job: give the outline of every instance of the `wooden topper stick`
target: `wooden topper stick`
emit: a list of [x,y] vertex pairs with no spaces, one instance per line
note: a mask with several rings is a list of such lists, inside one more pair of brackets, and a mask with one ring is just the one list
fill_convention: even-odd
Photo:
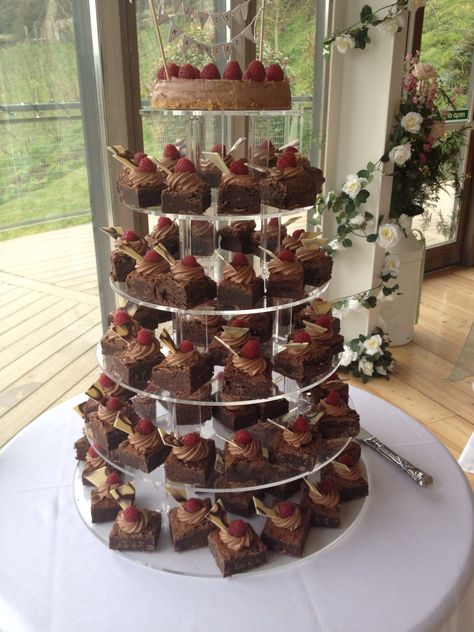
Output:
[[216,340],[231,352],[235,357],[239,357],[239,354],[233,349],[224,341],[216,335],[214,338]]
[[153,156],[151,155],[147,155],[147,159],[148,158],[162,171],[168,175],[172,175],[173,172]]
[[265,9],[266,4],[266,0],[262,0],[262,13],[261,15],[260,34],[259,59],[261,62],[263,59],[263,49],[264,31]]
[[241,137],[232,145],[233,146],[229,149],[228,154],[232,154],[246,139],[246,137]]
[[159,24],[157,18],[154,4],[154,0],[149,0],[150,11],[153,21],[161,53],[163,61],[166,78],[168,80],[170,79],[169,74],[167,68],[167,62],[160,30]]
[[226,174],[230,173],[230,170],[227,166],[223,159],[218,152],[203,151],[202,153],[204,157],[214,163],[222,173]]

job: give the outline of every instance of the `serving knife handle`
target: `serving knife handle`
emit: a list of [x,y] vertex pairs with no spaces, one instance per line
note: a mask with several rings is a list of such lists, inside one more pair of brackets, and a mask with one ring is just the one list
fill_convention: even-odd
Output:
[[433,478],[428,474],[411,463],[396,453],[378,439],[375,437],[369,437],[361,440],[364,444],[370,447],[396,465],[412,479],[413,481],[422,486],[427,486],[433,484]]

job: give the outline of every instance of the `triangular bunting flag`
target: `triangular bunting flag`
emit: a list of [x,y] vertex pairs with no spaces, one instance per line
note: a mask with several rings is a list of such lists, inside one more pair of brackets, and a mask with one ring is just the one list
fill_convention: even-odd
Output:
[[254,35],[253,28],[253,24],[251,24],[245,28],[241,33],[242,36],[251,41],[254,43],[256,42]]
[[159,26],[160,25],[161,25],[168,22],[170,19],[168,15],[164,10],[162,6],[160,4],[158,16],[157,17]]
[[215,13],[217,14],[211,14],[211,17],[216,29],[219,29],[221,25],[221,14],[219,13]]
[[200,23],[201,28],[203,28],[209,17],[209,14],[204,12],[200,12],[199,10],[198,14],[198,18]]
[[222,45],[213,45],[212,48],[212,52],[215,59],[218,59],[220,53],[222,49]]
[[183,2],[183,10],[184,14],[185,22],[189,22],[189,21],[191,18],[193,12],[193,8],[187,4]]
[[170,29],[169,34],[168,40],[169,44],[171,42],[182,34],[182,32],[180,28],[175,25],[173,21],[171,21]]
[[225,22],[230,29],[232,26],[232,11],[228,11],[228,12],[222,14],[222,17]]
[[206,53],[213,62],[215,59],[214,55],[213,54],[212,46],[207,44],[202,44],[202,46]]
[[241,8],[242,7],[238,6],[236,8],[232,10],[232,14],[234,19],[239,23],[241,24],[245,22],[244,21],[242,14]]
[[248,16],[248,9],[249,1],[251,0],[247,0],[241,4],[239,8],[240,8],[243,20],[246,21]]
[[182,40],[182,50],[183,54],[193,45],[194,41],[193,39],[185,35],[183,35]]
[[228,60],[229,60],[232,54],[233,47],[231,43],[226,43],[222,45],[222,49],[227,59]]
[[243,48],[242,47],[243,39],[241,35],[235,36],[237,37],[232,38],[232,43],[237,51],[240,52],[242,52]]
[[182,0],[173,0],[173,6],[175,13],[178,12],[179,9],[182,3]]

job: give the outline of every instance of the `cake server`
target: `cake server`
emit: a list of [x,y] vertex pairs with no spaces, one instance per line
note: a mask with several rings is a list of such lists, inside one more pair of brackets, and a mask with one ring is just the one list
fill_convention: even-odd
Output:
[[379,454],[397,466],[415,482],[421,486],[430,486],[433,482],[433,478],[428,474],[399,455],[377,438],[361,427],[360,433],[355,438],[361,445],[365,445],[373,449]]

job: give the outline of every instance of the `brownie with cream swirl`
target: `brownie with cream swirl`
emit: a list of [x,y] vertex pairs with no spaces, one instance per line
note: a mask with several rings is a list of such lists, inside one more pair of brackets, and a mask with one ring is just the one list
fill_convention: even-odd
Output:
[[247,166],[241,161],[234,160],[230,165],[230,169],[229,173],[223,173],[217,196],[217,210],[218,214],[255,214],[260,213],[260,189],[258,180],[250,174]]
[[272,514],[268,516],[261,534],[262,539],[269,549],[277,552],[296,557],[302,557],[311,524],[311,515],[309,510],[301,506],[289,501],[274,502]]
[[106,367],[119,382],[141,389],[145,387],[150,377],[152,369],[161,362],[164,358],[158,341],[150,330],[140,329],[135,340],[128,344],[126,349],[106,358]]
[[215,298],[217,291],[217,284],[205,274],[204,269],[193,255],[187,255],[173,264],[169,273],[158,280],[155,288],[156,300],[157,303],[183,309],[188,309],[206,302]]
[[230,354],[225,366],[223,376],[223,392],[233,397],[238,400],[251,400],[256,399],[260,400],[270,396],[273,388],[272,383],[272,366],[271,361],[262,355],[259,343],[255,340],[249,340],[242,348],[239,354]]
[[168,513],[168,518],[171,537],[175,551],[182,551],[193,550],[198,548],[207,547],[209,534],[218,528],[205,517],[211,508],[211,502],[209,498],[200,499],[193,497],[181,503],[177,507],[173,507]]
[[236,253],[230,262],[225,265],[223,273],[223,279],[219,282],[217,290],[217,301],[220,307],[252,308],[257,305],[264,295],[264,285],[262,277],[257,277],[254,270],[243,253]]
[[168,175],[165,182],[166,186],[162,194],[162,200],[161,204],[163,213],[184,214],[199,215],[205,212],[211,203],[211,190],[208,184],[203,181],[196,172],[194,164],[188,158],[181,158],[177,163],[175,167],[174,172]]
[[179,398],[188,399],[191,394],[196,392],[207,383],[209,382],[213,374],[213,365],[211,357],[208,353],[200,353],[190,340],[184,340],[172,351],[170,350],[163,362],[157,365],[153,370],[151,375],[151,379],[154,384],[162,389],[171,393]]
[[261,200],[264,204],[281,209],[289,210],[314,205],[317,195],[321,190],[322,182],[318,182],[307,170],[297,164],[294,154],[288,154],[286,153],[279,157],[275,168],[270,170],[268,176],[260,181]]
[[309,510],[311,515],[311,524],[313,527],[336,528],[340,527],[340,496],[339,492],[331,480],[327,478],[324,478],[318,482],[310,483],[305,480],[301,481],[301,506]]
[[269,451],[269,457],[271,462],[282,466],[286,466],[292,470],[298,472],[309,472],[313,470],[317,462],[319,452],[322,446],[322,439],[319,430],[313,426],[307,417],[300,415],[296,419],[291,425],[284,429],[278,430],[274,437],[272,445]]
[[224,474],[227,481],[241,481],[252,480],[261,483],[267,479],[269,471],[269,467],[268,460],[263,456],[262,447],[259,441],[253,438],[250,431],[243,429],[236,432],[230,441],[225,444],[224,455]]
[[214,440],[206,439],[194,431],[174,440],[172,449],[165,461],[164,465],[166,478],[172,481],[192,484],[200,486],[205,486],[214,466],[216,453]]
[[321,476],[332,481],[339,493],[341,502],[345,502],[367,496],[369,492],[369,488],[368,483],[362,472],[362,467],[360,462],[354,463],[349,455],[343,454],[322,469]]
[[321,416],[318,422],[318,428],[325,439],[334,439],[344,437],[356,436],[360,431],[360,417],[356,410],[352,409],[341,397],[337,390],[333,389],[311,409],[315,415],[320,414]]

